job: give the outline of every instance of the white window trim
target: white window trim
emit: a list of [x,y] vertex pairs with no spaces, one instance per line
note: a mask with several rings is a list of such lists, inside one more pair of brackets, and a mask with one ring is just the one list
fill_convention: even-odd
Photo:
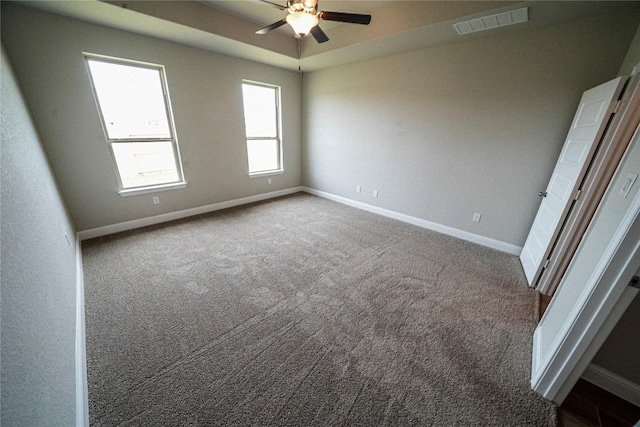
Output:
[[251,178],[255,178],[273,175],[280,175],[284,173],[284,169],[277,169],[279,170],[274,170],[257,172],[249,173],[249,177]]
[[122,197],[126,197],[144,194],[148,194],[171,190],[186,188],[187,182],[175,182],[177,183],[172,183],[156,185],[142,187],[130,188],[117,191]]
[[[277,85],[266,83],[243,79],[241,84],[246,84],[265,87],[275,89],[276,95],[275,99],[276,105],[276,119],[277,135],[275,138],[265,137],[247,137],[245,132],[245,147],[247,147],[247,172],[250,178],[271,175],[284,174],[283,148],[282,125],[281,102],[281,87]],[[273,140],[277,141],[278,151],[278,169],[252,172],[249,170],[248,155],[248,148],[247,141],[251,140]]]
[[[118,193],[124,197],[136,195],[176,189],[185,188],[187,183],[185,179],[174,120],[164,65],[95,54],[87,52],[83,53],[91,87],[94,97],[101,124],[109,150],[119,189]],[[145,138],[110,138],[105,125],[105,121],[94,84],[93,79],[89,65],[89,60],[101,61],[111,63],[135,66],[142,68],[153,69],[159,71],[165,105],[170,135],[170,138],[155,138],[151,139]],[[136,187],[124,187],[112,145],[113,143],[134,142],[157,142],[171,141],[174,155],[176,170],[179,180],[174,182]]]

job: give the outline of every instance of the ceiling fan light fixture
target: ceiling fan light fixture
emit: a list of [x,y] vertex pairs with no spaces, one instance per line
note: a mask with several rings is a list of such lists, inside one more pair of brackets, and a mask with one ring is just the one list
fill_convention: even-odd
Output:
[[307,36],[311,30],[311,29],[317,25],[319,21],[317,15],[303,11],[299,11],[290,13],[285,17],[286,21],[293,29],[295,33],[301,37]]

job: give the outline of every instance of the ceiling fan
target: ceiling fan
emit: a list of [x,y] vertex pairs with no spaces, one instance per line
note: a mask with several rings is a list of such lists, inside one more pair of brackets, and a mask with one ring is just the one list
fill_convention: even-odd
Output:
[[266,3],[288,12],[285,18],[256,31],[256,34],[265,34],[286,24],[289,24],[299,38],[303,38],[310,33],[318,43],[323,43],[329,40],[328,36],[324,32],[318,25],[320,20],[333,21],[366,25],[370,23],[371,19],[371,15],[358,14],[338,12],[318,11],[318,0],[287,0],[287,5],[283,6],[266,0],[260,0],[261,2]]

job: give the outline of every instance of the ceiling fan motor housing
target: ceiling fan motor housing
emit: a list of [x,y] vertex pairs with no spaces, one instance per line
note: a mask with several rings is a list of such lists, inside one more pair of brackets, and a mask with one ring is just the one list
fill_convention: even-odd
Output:
[[293,13],[302,11],[313,14],[317,14],[317,7],[318,0],[288,0],[288,9],[290,13]]
[[285,17],[279,21],[262,28],[256,31],[257,34],[265,34],[288,23],[293,29],[297,37],[302,38],[310,33],[318,43],[323,43],[329,40],[327,36],[318,25],[319,20],[324,20],[368,25],[371,20],[371,16],[367,15],[339,12],[318,11],[318,0],[287,0],[287,6],[281,6],[268,0],[259,0],[289,13]]

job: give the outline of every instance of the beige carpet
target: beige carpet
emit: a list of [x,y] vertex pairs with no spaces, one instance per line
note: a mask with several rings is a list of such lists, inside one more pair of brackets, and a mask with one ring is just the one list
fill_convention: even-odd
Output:
[[529,383],[532,334],[535,326],[535,293],[528,288],[516,257],[304,194],[284,198],[83,242],[90,421],[94,426],[266,426],[403,425],[438,426],[550,426],[556,423],[555,406],[530,391]]

